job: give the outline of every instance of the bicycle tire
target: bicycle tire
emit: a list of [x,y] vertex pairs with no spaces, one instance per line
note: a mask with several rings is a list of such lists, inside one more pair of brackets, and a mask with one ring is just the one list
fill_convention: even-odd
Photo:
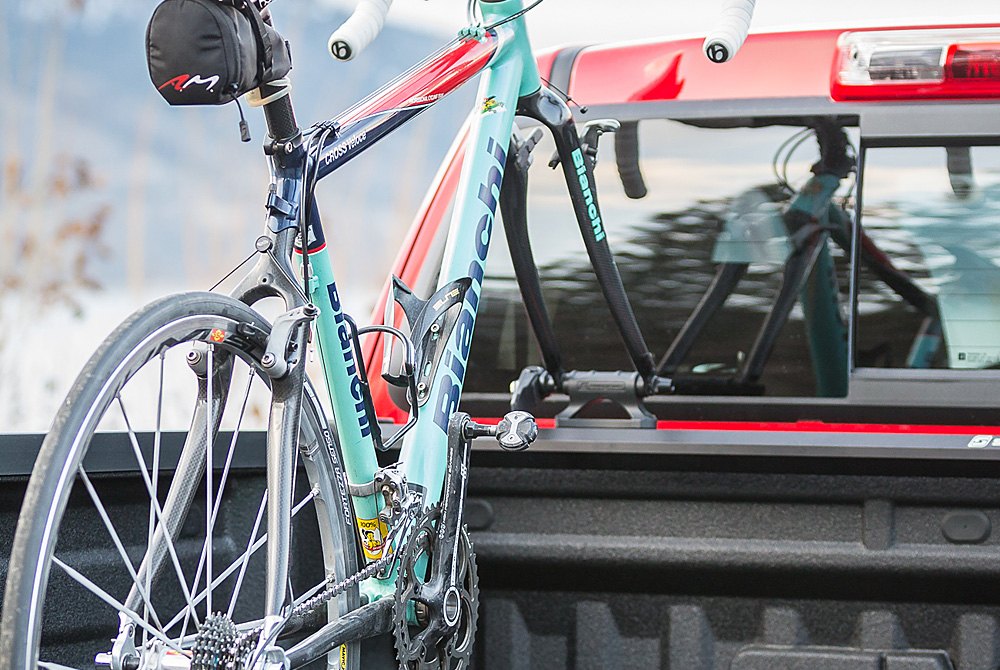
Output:
[[[200,600],[195,597],[201,587],[197,577],[190,582],[192,566],[197,576],[204,572],[224,595],[229,588],[231,613],[246,608],[242,587],[245,576],[259,572],[256,543],[267,538],[258,536],[266,498],[262,493],[255,518],[252,511],[231,515],[229,496],[239,501],[247,494],[237,486],[240,471],[229,469],[233,454],[246,448],[240,432],[247,403],[245,398],[234,435],[241,438],[224,439],[219,432],[226,408],[232,405],[231,390],[220,390],[226,373],[213,371],[246,366],[248,389],[258,378],[269,401],[270,382],[259,363],[270,328],[265,319],[244,304],[222,295],[207,293],[187,293],[161,299],[136,312],[107,337],[82,370],[55,419],[39,453],[24,499],[13,545],[0,624],[0,670],[46,667],[38,662],[93,668],[95,654],[110,650],[107,643],[74,659],[38,658],[47,640],[43,635],[45,601],[52,595],[47,589],[52,568],[75,581],[83,602],[95,601],[110,613],[115,609],[70,572],[69,566],[101,591],[105,574],[93,566],[90,577],[83,566],[71,566],[73,542],[59,558],[59,530],[72,493],[77,501],[87,495],[99,517],[104,509],[106,535],[118,549],[117,580],[123,575],[130,581],[129,590],[141,594],[143,621],[183,649],[187,647],[189,617],[185,615],[181,634],[162,617],[151,625],[158,605],[183,598],[184,609],[203,610],[212,597],[202,591]],[[320,580],[331,575],[340,580],[358,571],[357,546],[340,454],[315,394],[306,379],[304,388],[296,470],[304,469],[308,479],[308,492],[297,508],[311,507],[315,511],[292,521],[309,529],[314,517],[322,556]],[[214,353],[207,355],[218,388],[203,396],[220,400],[202,404],[208,408],[206,431],[218,420],[213,434],[214,452],[229,442],[225,469],[221,475],[213,460],[212,489],[201,482],[186,503],[169,504],[171,494],[182,500],[189,486],[173,475],[181,469],[180,460],[197,440],[195,422],[201,394],[196,399],[191,432],[186,436],[172,471],[156,468],[160,458],[167,464],[166,434],[161,429],[166,364],[187,349],[194,352],[199,347]],[[136,532],[125,526],[115,527],[112,505],[104,505],[92,478],[82,465],[99,427],[114,407],[120,407],[137,471],[142,475],[148,500],[150,522],[144,530],[147,541],[135,551]],[[139,436],[127,415],[123,388],[152,362],[159,379],[153,451],[160,455],[148,460],[141,451]],[[237,546],[239,571],[229,564],[229,576],[210,570],[217,555],[223,555],[215,541],[202,541],[201,550],[183,558],[175,545],[187,540],[188,528],[203,522],[202,535],[215,537],[216,532],[207,533],[224,513],[227,526],[255,519],[257,526],[241,530],[226,547]],[[328,667],[354,670],[360,666],[360,644],[354,642],[330,653]],[[356,585],[329,602],[327,616],[332,619],[358,607],[359,595]],[[153,553],[172,556],[161,561],[162,571],[146,570],[146,561],[133,559],[133,553],[154,562]],[[170,521],[176,508],[183,519],[172,533]],[[112,616],[106,633],[118,634],[118,620]],[[103,626],[103,615],[89,609],[86,614]],[[203,518],[193,511],[198,500],[204,500]],[[112,595],[119,604],[128,601],[120,589]],[[298,568],[299,558],[290,550],[291,568]],[[199,377],[199,393],[212,387]],[[217,479],[220,485],[213,497],[205,498],[205,488],[211,495]],[[304,531],[293,527],[293,541]],[[171,587],[171,563],[177,576]],[[234,375],[229,373],[226,385],[232,387]],[[185,354],[185,362],[190,368],[191,354]],[[213,418],[212,408],[216,406],[219,419]],[[169,486],[158,486],[169,476]],[[161,527],[159,536],[149,526]],[[143,629],[135,636],[144,641]],[[196,565],[192,557],[197,552],[199,559]],[[294,581],[290,567],[289,586]],[[240,330],[251,335],[237,336]]]

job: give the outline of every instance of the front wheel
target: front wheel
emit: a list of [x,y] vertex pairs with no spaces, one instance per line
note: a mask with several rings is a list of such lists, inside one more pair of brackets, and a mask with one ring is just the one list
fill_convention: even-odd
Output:
[[[108,337],[82,370],[44,441],[29,482],[14,541],[0,624],[0,670],[35,668],[148,668],[183,667],[204,648],[195,648],[198,631],[211,614],[222,613],[241,633],[261,626],[270,578],[266,558],[268,501],[264,475],[266,439],[255,428],[268,419],[271,383],[260,363],[269,328],[262,316],[236,300],[215,294],[193,293],[160,299],[133,315]],[[312,388],[305,382],[298,445],[285,445],[296,453],[290,508],[291,537],[286,606],[312,597],[328,576],[340,580],[357,572],[357,551],[340,455]],[[359,607],[357,586],[333,599],[299,631],[286,632],[277,644],[289,646],[319,625]],[[327,661],[328,668],[358,668],[361,650],[356,642],[332,651]]]

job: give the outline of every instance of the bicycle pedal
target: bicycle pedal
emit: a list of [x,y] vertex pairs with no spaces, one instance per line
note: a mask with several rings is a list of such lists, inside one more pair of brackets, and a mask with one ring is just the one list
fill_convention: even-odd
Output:
[[519,451],[527,449],[537,437],[538,433],[537,423],[532,415],[523,411],[513,411],[506,414],[496,427],[495,438],[502,448],[509,451]]
[[502,420],[496,425],[482,424],[469,420],[465,421],[463,429],[464,436],[468,441],[480,437],[494,437],[503,449],[510,451],[520,451],[528,448],[533,441],[537,438],[538,430],[534,417],[529,413],[524,411],[513,411],[506,414]]

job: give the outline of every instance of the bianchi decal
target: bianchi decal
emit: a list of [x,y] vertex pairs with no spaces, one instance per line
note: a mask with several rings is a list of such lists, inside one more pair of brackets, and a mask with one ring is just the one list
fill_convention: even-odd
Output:
[[595,241],[600,242],[605,238],[602,223],[586,172],[586,168],[585,159],[580,148],[576,148],[571,154],[578,177],[578,180],[581,187],[588,215],[593,231]]
[[340,343],[347,376],[350,381],[350,389],[351,397],[356,401],[354,407],[358,424],[359,436],[365,438],[371,434],[368,415],[364,401],[364,394],[352,345],[352,337],[345,324],[345,317],[342,310],[338,292],[335,284],[331,282],[327,287],[327,292],[331,307],[334,312],[334,319],[337,326],[337,336]]
[[467,275],[472,281],[466,294],[462,309],[452,329],[453,335],[441,360],[444,374],[438,373],[439,391],[433,408],[435,425],[447,436],[449,419],[457,409],[470,348],[475,317],[479,302],[479,292],[482,285],[489,242],[491,238],[507,156],[503,148],[507,144],[488,136],[485,152],[493,161],[485,178],[479,185],[477,200],[483,207],[477,230],[474,237],[474,255],[468,267]]

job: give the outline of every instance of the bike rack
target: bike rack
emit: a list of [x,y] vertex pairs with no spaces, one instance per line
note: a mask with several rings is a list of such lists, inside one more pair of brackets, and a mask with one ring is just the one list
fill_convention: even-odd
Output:
[[[820,282],[831,281],[832,265],[827,245],[831,241],[852,254],[851,219],[830,199],[855,166],[842,125],[821,118],[813,124],[822,156],[812,169],[814,176],[796,195],[780,216],[790,248],[785,263],[779,291],[746,357],[722,374],[678,373],[678,369],[712,316],[723,306],[746,273],[750,262],[721,262],[711,284],[656,366],[648,365],[649,355],[606,241],[594,245],[590,219],[574,208],[595,273],[636,372],[564,370],[563,359],[542,293],[541,284],[528,233],[527,212],[528,168],[533,160],[531,154],[541,137],[540,129],[526,139],[515,136],[511,142],[500,203],[511,260],[529,321],[541,351],[543,366],[526,367],[513,386],[511,409],[534,412],[546,397],[558,392],[569,396],[569,405],[556,416],[556,426],[623,427],[655,427],[657,421],[642,400],[654,394],[677,393],[696,395],[762,395],[765,387],[759,382],[780,333],[797,301],[803,300],[809,321],[815,320],[810,337],[813,351],[835,349],[834,362],[824,365],[813,355],[820,395],[839,396],[846,394],[848,360],[845,326],[835,306],[812,314],[806,294]],[[612,126],[589,124],[581,143],[570,117],[554,119],[550,112],[541,112],[540,100],[552,94],[544,90],[521,100],[518,113],[539,120],[552,131],[558,150],[549,166],[570,160],[578,150],[583,156],[583,170],[591,185],[599,131],[610,131]],[[894,265],[861,230],[859,260],[900,296],[927,316],[924,330],[931,336],[939,326],[936,302]],[[616,406],[626,418],[588,418],[587,412],[602,403]],[[823,333],[832,319],[840,323],[841,336],[835,343]],[[624,144],[637,156],[638,148],[633,126]],[[566,174],[572,197],[579,185],[575,175]],[[915,345],[910,357],[917,362],[928,353]],[[641,174],[633,185],[631,197],[640,197]]]

